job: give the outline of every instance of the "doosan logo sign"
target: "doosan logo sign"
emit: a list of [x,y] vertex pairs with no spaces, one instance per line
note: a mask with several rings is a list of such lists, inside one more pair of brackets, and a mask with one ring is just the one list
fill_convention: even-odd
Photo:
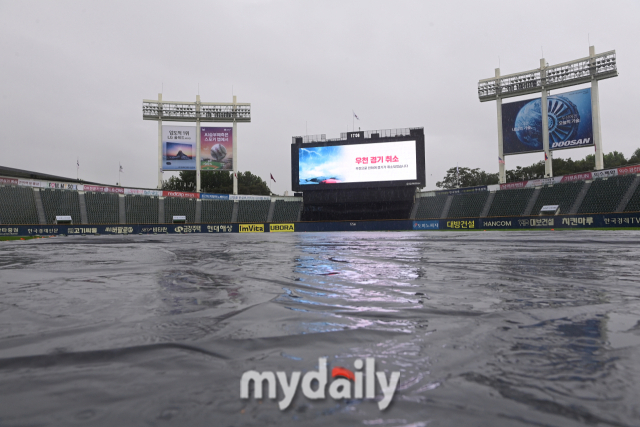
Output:
[[[260,373],[254,370],[244,372],[241,379],[240,390],[240,398],[245,399],[250,399],[250,384],[253,383],[254,397],[261,400],[263,396],[263,386],[266,382],[269,399],[277,399],[276,384],[278,382],[282,391],[282,398],[278,403],[280,410],[284,410],[291,404],[299,385],[304,396],[311,400],[320,400],[326,398],[328,378],[327,358],[318,358],[318,371],[309,371],[303,377],[301,371],[293,371],[288,379],[287,373],[267,371]],[[328,388],[328,396],[335,400],[346,399],[374,399],[376,395],[376,379],[384,397],[377,403],[380,410],[386,409],[392,400],[400,378],[400,372],[394,370],[388,379],[385,372],[375,372],[375,358],[366,358],[366,367],[362,359],[355,359],[354,364],[355,372],[342,367],[333,367],[331,374],[332,380]],[[365,367],[364,372],[360,371]]]
[[552,143],[552,147],[550,148],[556,148],[572,146],[581,145],[585,145],[590,144],[590,138],[586,138],[582,139],[574,140],[561,141]]

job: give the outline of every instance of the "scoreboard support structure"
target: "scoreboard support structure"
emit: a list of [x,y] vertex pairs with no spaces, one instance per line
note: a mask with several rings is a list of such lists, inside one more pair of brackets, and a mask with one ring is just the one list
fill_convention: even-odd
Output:
[[[599,92],[598,81],[618,76],[615,50],[596,54],[594,46],[589,46],[589,56],[555,65],[548,65],[544,58],[540,59],[540,68],[532,70],[501,76],[499,67],[495,69],[495,77],[480,80],[478,84],[478,94],[480,102],[496,101],[497,111],[499,169],[499,183],[506,183],[505,160],[503,134],[502,99],[541,92],[541,109],[542,117],[547,117],[547,101],[548,91],[581,84],[591,84],[591,101],[592,129],[595,148],[596,170],[604,169],[599,100]],[[543,150],[545,154],[545,177],[552,177],[552,153],[549,147],[549,128],[547,120],[542,120],[542,128]]]
[[235,94],[232,103],[216,103],[201,102],[200,95],[196,96],[196,102],[164,101],[160,92],[157,100],[143,100],[143,120],[153,120],[158,122],[158,189],[162,188],[163,159],[162,121],[196,122],[196,192],[201,192],[201,161],[200,157],[201,139],[200,130],[202,122],[233,123],[233,194],[238,195],[237,174],[238,170],[237,155],[237,123],[251,123],[251,103],[238,103]]

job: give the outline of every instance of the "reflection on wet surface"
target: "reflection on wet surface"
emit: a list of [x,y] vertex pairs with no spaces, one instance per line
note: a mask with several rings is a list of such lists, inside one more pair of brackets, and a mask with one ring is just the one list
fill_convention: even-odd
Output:
[[[640,293],[638,232],[611,232],[341,233],[180,236],[61,237],[42,241],[0,242],[0,425],[269,425],[364,425],[407,426],[446,425],[509,426],[638,425],[640,392]],[[299,393],[288,410],[280,412],[275,401],[240,400],[240,376],[249,369],[292,372],[316,369],[319,357],[328,357],[330,366],[352,366],[356,358],[374,357],[379,370],[402,372],[392,406],[382,413],[374,402],[363,399],[310,401]]]

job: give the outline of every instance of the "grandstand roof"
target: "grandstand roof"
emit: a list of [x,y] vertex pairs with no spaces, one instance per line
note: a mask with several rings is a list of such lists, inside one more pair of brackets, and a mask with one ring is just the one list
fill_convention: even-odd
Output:
[[73,183],[90,184],[102,185],[103,184],[76,179],[75,179],[58,176],[39,172],[36,172],[19,169],[2,166],[0,166],[0,175],[10,177],[32,179],[36,179],[50,181],[69,182]]

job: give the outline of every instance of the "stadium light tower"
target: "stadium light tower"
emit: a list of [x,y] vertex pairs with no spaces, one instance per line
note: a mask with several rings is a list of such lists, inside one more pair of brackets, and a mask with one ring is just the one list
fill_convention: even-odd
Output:
[[196,191],[201,192],[201,167],[200,150],[201,146],[200,123],[205,122],[233,123],[233,194],[238,194],[237,169],[237,123],[251,123],[251,103],[237,103],[235,95],[232,103],[209,103],[200,101],[200,96],[196,95],[196,102],[163,101],[161,92],[156,100],[143,99],[143,120],[154,120],[158,122],[158,189],[162,188],[162,161],[163,154],[162,121],[196,122]]
[[[541,117],[548,117],[547,109],[549,105],[547,98],[549,90],[562,88],[580,84],[591,83],[591,108],[593,137],[596,149],[596,170],[604,169],[603,158],[599,104],[598,81],[609,78],[618,76],[615,50],[596,54],[594,46],[590,46],[588,57],[554,65],[548,65],[543,57],[540,61],[540,68],[513,74],[501,76],[499,67],[495,69],[495,77],[480,80],[478,84],[478,94],[480,102],[496,101],[497,107],[497,115],[499,154],[499,179],[501,184],[506,182],[503,144],[502,99],[541,92]],[[549,120],[541,120],[543,150],[546,154],[545,167],[545,176],[549,177],[553,176],[551,158],[549,146]]]

